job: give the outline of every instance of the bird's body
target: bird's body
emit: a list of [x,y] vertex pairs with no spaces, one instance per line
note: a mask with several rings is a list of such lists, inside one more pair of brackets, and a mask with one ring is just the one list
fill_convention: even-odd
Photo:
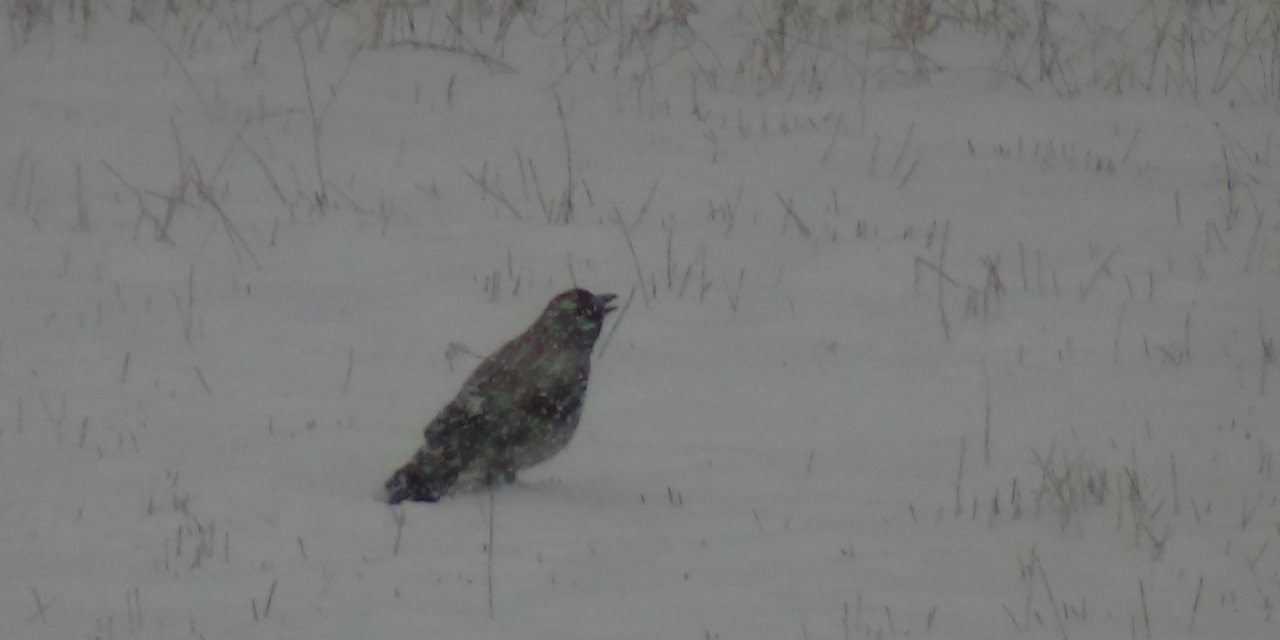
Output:
[[454,400],[444,407],[426,427],[424,446],[386,482],[387,500],[393,504],[406,500],[435,501],[452,490],[502,480],[511,481],[518,470],[543,462],[562,450],[575,432],[581,416],[590,372],[590,356],[613,296],[575,289],[556,296],[533,325],[483,361],[464,383]]

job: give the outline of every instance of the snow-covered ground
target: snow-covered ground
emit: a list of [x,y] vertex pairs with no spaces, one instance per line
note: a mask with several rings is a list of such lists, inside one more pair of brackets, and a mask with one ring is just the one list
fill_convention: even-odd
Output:
[[[1268,2],[1155,0],[694,0],[538,2],[7,0],[0,69],[0,638],[691,638],[1273,638],[1280,634],[1280,487],[1273,456],[1280,433],[1280,177],[1271,154],[1280,144],[1280,16]],[[619,293],[628,305],[604,330],[581,430],[567,451],[507,489],[392,509],[378,500],[381,483],[420,443],[422,427],[483,355],[523,329],[554,294],[573,285]]]

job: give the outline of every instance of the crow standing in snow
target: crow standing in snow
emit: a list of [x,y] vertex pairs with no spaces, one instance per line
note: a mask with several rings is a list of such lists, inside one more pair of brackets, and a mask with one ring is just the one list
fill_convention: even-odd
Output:
[[549,459],[567,445],[579,422],[589,378],[591,353],[615,296],[574,289],[555,296],[532,326],[483,361],[464,383],[456,398],[443,408],[425,428],[426,441],[409,462],[393,474],[385,485],[388,503],[396,504],[406,500],[435,502],[455,487],[475,484],[492,485],[497,479],[513,482],[517,471]]

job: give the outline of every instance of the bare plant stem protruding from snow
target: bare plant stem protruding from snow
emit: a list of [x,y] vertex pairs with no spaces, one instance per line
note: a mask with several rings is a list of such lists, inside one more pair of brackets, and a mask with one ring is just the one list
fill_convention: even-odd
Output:
[[31,590],[37,611],[28,618],[28,622],[38,619],[41,623],[47,623],[46,611],[52,606],[53,601],[43,602],[37,588],[32,587]]
[[604,339],[598,352],[597,358],[603,358],[604,355],[613,337],[622,321],[626,316],[627,312],[633,301],[636,287],[633,287],[630,292],[626,301],[619,311],[618,315],[611,328],[609,333]]
[[83,178],[83,172],[81,163],[77,163],[75,171],[77,216],[77,230],[84,233],[90,232],[90,226],[85,198]]
[[487,579],[488,613],[491,620],[495,619],[494,608],[494,571],[493,566],[495,531],[495,494],[492,487],[489,492],[488,519],[488,539],[486,547],[487,563]]
[[137,218],[134,227],[134,237],[135,241],[144,220],[150,221],[153,229],[153,236],[156,241],[172,244],[172,240],[168,237],[167,226],[148,208],[143,192],[131,184],[106,160],[100,159],[100,164],[105,168],[133,195],[139,209]]
[[1094,271],[1089,280],[1086,284],[1081,286],[1081,290],[1079,300],[1082,303],[1086,301],[1088,295],[1101,276],[1106,275],[1109,279],[1112,274],[1110,264],[1112,260],[1119,250],[1118,246],[1110,252]]
[[962,502],[961,500],[965,458],[966,452],[966,438],[962,435],[960,441],[959,461],[955,485],[955,514],[958,518],[962,513]]
[[211,206],[218,215],[239,256],[240,249],[244,251],[255,267],[260,269],[261,265],[244,237],[231,219],[227,212],[213,194],[212,189],[203,180],[200,176],[199,167],[193,165],[194,177],[194,183],[201,199]]
[[278,579],[273,579],[266,597],[264,605],[260,614],[259,612],[256,599],[251,599],[251,604],[253,611],[255,622],[265,620],[269,615],[274,600],[274,596],[278,583]]
[[396,506],[391,508],[394,521],[396,525],[396,534],[393,546],[393,557],[398,555],[402,538],[403,531],[406,521],[406,515],[403,506]]
[[785,199],[779,191],[774,193],[783,206],[787,219],[793,220],[796,224],[798,229],[805,238],[810,238],[812,235],[808,226],[799,216],[795,211],[793,203],[786,198]]
[[557,114],[561,124],[565,157],[566,173],[566,181],[559,209],[549,221],[564,224],[573,222],[575,209],[574,200],[574,193],[576,189],[573,168],[572,150],[566,116],[562,100],[557,90],[553,89],[553,94],[556,102]]
[[1144,583],[1140,578],[1139,583],[1139,590],[1142,609],[1143,620],[1145,633],[1145,637],[1149,640],[1152,636],[1151,631],[1151,623],[1147,601]]
[[1198,579],[1196,592],[1194,598],[1190,620],[1188,629],[1194,632],[1196,615],[1197,615],[1201,600],[1204,583],[1204,576],[1202,573]]
[[1260,378],[1260,386],[1259,390],[1261,396],[1266,396],[1268,384],[1268,373],[1269,369],[1276,365],[1276,354],[1274,338],[1266,334],[1263,323],[1263,313],[1260,309],[1259,314],[1258,330],[1259,334],[1261,351]]
[[630,253],[637,278],[637,286],[640,290],[642,294],[642,299],[646,308],[649,308],[649,298],[642,268],[627,225],[623,219],[619,208],[614,205],[613,210],[618,224],[621,230]]
[[209,103],[199,89],[192,75],[179,54],[167,40],[152,26],[145,20],[137,21],[161,43],[168,53],[170,59],[179,69],[195,96],[205,116],[212,121],[216,119],[216,112],[213,105]]
[[982,364],[984,383],[984,398],[985,402],[983,442],[984,446],[984,466],[989,469],[990,465],[992,417],[991,385],[989,372],[985,354],[982,358]]
[[944,224],[939,258],[937,267],[938,279],[938,308],[940,316],[940,320],[944,335],[945,342],[950,343],[950,324],[947,315],[945,306],[944,289],[945,291],[943,276],[945,272],[945,263],[947,243],[949,232],[950,222],[948,219]]
[[[348,56],[345,66],[338,79],[330,88],[330,94],[323,107],[317,109],[312,87],[311,77],[301,35],[303,30],[294,22],[292,10],[295,5],[291,5],[285,12],[290,24],[291,32],[298,52],[303,80],[310,126],[314,165],[317,177],[316,205],[322,213],[328,210],[329,200],[321,150],[321,141],[323,126],[328,110],[338,95],[338,90],[352,68],[362,48],[358,46],[353,49]],[[307,15],[307,24],[314,23],[314,17],[306,5],[301,4]]]
[[[488,162],[484,167],[480,178],[476,177],[470,170],[464,169],[464,171],[468,177],[481,191],[483,195],[489,195],[493,197],[518,220],[522,220],[524,217],[520,211],[498,187],[496,177],[494,186],[489,186],[488,175]],[[524,176],[523,167],[521,176]]]
[[344,376],[343,393],[345,394],[349,392],[351,383],[354,365],[355,346],[351,346],[348,355],[345,377]]
[[1044,588],[1053,610],[1056,623],[1063,640],[1069,640],[1060,609],[1053,594],[1046,571],[1045,571],[1041,560],[1033,544],[1031,551],[1031,559],[1035,569],[1040,576]]

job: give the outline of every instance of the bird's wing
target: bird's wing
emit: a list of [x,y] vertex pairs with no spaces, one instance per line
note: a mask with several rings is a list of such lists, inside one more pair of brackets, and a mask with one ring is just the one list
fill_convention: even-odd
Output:
[[426,427],[425,434],[428,448],[440,450],[461,451],[473,446],[471,442],[486,432],[487,415],[478,401],[473,400],[472,396],[460,396],[442,409]]
[[457,395],[426,427],[426,435],[429,445],[432,440],[456,430],[474,431],[478,425],[483,431],[484,416],[493,416],[495,393],[513,386],[516,381],[515,370],[519,368],[522,353],[520,348],[521,340],[517,337],[483,360],[469,375],[462,385]]
[[523,336],[510,342],[486,360],[470,375],[455,399],[427,426],[426,434],[429,445],[454,443],[463,449],[472,439],[492,447],[516,444],[526,436],[522,427],[531,419],[562,423],[581,409],[590,364],[573,351],[558,349],[540,349],[537,343]]
[[524,415],[557,423],[563,423],[573,414],[580,410],[583,402],[584,395],[576,385],[559,385],[546,389],[540,389],[528,394],[520,400],[519,409]]

